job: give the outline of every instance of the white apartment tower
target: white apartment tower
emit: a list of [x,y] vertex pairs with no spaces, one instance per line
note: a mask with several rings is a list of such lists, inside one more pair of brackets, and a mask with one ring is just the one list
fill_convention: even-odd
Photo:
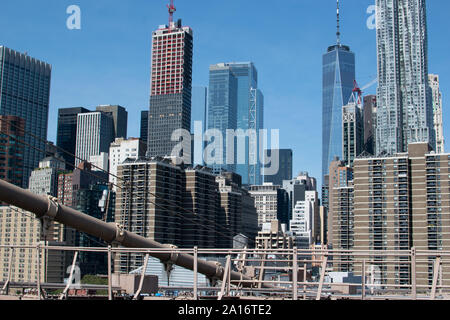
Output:
[[440,90],[439,79],[439,75],[433,74],[429,74],[429,84],[431,88],[432,92],[433,109],[434,121],[434,127],[436,138],[436,153],[445,153],[445,143],[443,131],[443,122],[442,99],[442,94]]
[[378,77],[377,102],[378,106],[377,117],[376,142],[376,153],[392,155],[399,152],[407,152],[408,144],[416,142],[427,142],[435,149],[435,142],[431,90],[428,83],[428,52],[426,14],[426,0],[376,0],[377,10],[377,43]]
[[[141,140],[137,138],[124,139],[122,138],[116,138],[114,142],[110,144],[109,155],[109,169],[111,174],[109,178],[109,183],[117,184],[117,169],[119,165],[123,163],[127,159],[131,159],[136,160],[141,157],[145,156],[147,148],[146,143]],[[113,190],[117,190],[114,185]]]

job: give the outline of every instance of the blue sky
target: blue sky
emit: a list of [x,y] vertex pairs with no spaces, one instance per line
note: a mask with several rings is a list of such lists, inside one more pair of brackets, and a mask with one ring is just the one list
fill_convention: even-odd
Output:
[[[208,85],[208,66],[219,62],[254,61],[259,73],[259,86],[265,96],[265,124],[268,129],[280,129],[281,147],[294,149],[294,173],[307,170],[320,181],[321,169],[322,55],[330,45],[335,44],[335,0],[174,0],[177,8],[175,19],[182,18],[184,24],[194,29],[194,85]],[[139,136],[140,111],[148,108],[150,79],[151,33],[158,25],[167,23],[168,16],[166,5],[170,0],[131,0],[127,1],[107,0],[2,0],[0,15],[0,44],[28,54],[53,65],[48,140],[56,141],[57,108],[81,106],[92,108],[100,104],[119,104],[127,108],[129,115],[129,136]],[[375,0],[342,0],[341,11],[342,42],[355,51],[357,79],[361,87],[376,77],[376,45],[375,30],[367,29],[366,22],[370,16],[366,11]],[[448,16],[450,0],[428,0],[429,72],[440,74],[444,101],[444,131],[448,143],[450,139],[449,115],[447,111],[450,76],[448,57],[450,50]],[[81,30],[66,29],[66,7],[74,4],[81,7]],[[364,93],[374,93],[377,87],[373,86]]]

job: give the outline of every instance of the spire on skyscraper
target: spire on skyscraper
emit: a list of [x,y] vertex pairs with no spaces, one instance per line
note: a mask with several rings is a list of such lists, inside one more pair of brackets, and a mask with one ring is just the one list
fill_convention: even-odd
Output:
[[340,11],[339,0],[337,0],[337,34],[336,32],[337,40],[337,45],[340,45]]

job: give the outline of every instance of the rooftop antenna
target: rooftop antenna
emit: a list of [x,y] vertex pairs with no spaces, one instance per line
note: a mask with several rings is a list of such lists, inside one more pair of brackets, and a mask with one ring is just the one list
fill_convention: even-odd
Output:
[[336,32],[337,40],[337,44],[339,47],[341,43],[340,42],[340,11],[339,0],[337,0],[337,34]]
[[167,5],[169,13],[169,29],[171,29],[173,25],[173,17],[174,13],[176,10],[175,6],[174,5],[174,0],[171,0],[170,3],[170,5]]

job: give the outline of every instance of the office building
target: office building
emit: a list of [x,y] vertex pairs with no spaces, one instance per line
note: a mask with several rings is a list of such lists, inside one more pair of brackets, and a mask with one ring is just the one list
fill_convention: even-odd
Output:
[[287,192],[279,185],[274,185],[271,183],[266,183],[261,186],[250,186],[249,192],[255,201],[255,205],[258,215],[258,225],[261,230],[263,223],[269,223],[274,220],[278,220],[283,224],[288,224],[289,211],[289,198]]
[[443,131],[443,121],[442,98],[442,94],[440,90],[439,79],[439,75],[429,74],[429,84],[431,88],[432,92],[433,114],[435,135],[436,137],[436,153],[445,153],[445,141]]
[[75,161],[76,167],[83,161],[89,161],[91,156],[99,155],[103,152],[108,154],[110,145],[114,140],[114,127],[113,118],[109,115],[102,112],[89,112],[91,113],[78,114],[77,124],[76,147],[76,154],[77,158]]
[[[237,63],[226,63],[225,65],[230,67],[237,80],[237,111],[236,115],[237,121],[237,129],[240,129],[250,134],[245,139],[245,148],[240,149],[237,145],[237,160],[236,173],[242,176],[242,185],[261,185],[263,181],[262,165],[259,158],[260,150],[260,132],[264,127],[264,97],[261,90],[258,89],[258,73],[256,68],[252,62],[245,62],[241,63]],[[252,129],[254,134],[249,133]],[[244,154],[241,154],[244,149]]]
[[[390,250],[405,251],[405,256],[395,257],[379,257],[377,261],[380,272],[380,284],[411,284],[411,269],[409,251],[413,246],[417,250],[430,250],[434,251],[449,250],[450,242],[446,232],[450,227],[450,221],[447,217],[450,204],[450,172],[449,168],[450,154],[436,154],[428,143],[415,143],[408,145],[408,153],[399,153],[392,156],[378,157],[354,160],[354,250],[363,250],[379,251]],[[417,285],[431,285],[433,277],[433,267],[434,259],[430,259],[428,265],[419,264],[416,269]],[[444,263],[442,267],[443,284],[448,286],[450,279],[450,268]],[[357,257],[363,259],[368,257]]]
[[141,111],[141,116],[140,135],[140,139],[143,143],[147,144],[148,138],[148,126],[149,116],[149,112],[148,110],[146,111]]
[[[148,146],[147,153],[148,157],[159,156],[171,156],[173,149],[182,141],[171,141],[174,130],[182,129],[191,132],[191,107],[193,40],[193,32],[191,28],[182,26],[180,19],[176,23],[170,21],[168,26],[164,25],[154,32],[152,36],[151,92],[150,99],[148,133]],[[183,140],[183,153],[176,156],[191,158],[190,152],[191,142]]]
[[[56,146],[67,152],[60,152],[62,157],[64,158],[67,163],[68,168],[66,169],[73,170],[75,167],[75,157],[73,156],[76,152],[76,140],[77,124],[78,114],[87,113],[91,111],[81,107],[76,108],[66,108],[58,109],[57,139]],[[74,167],[70,167],[71,164]]]
[[364,128],[361,104],[359,98],[352,96],[353,98],[347,105],[343,106],[342,113],[342,147],[343,159],[346,165],[352,166],[354,159],[363,153],[364,145]]
[[24,142],[25,134],[25,120],[19,117],[13,116],[6,116],[0,115],[0,147],[2,151],[2,157],[0,157],[0,179],[20,187],[23,185],[24,165],[24,153],[25,147],[23,144],[17,143],[16,138]]
[[377,48],[378,70],[376,155],[391,155],[401,152],[407,152],[408,144],[416,142],[428,142],[434,150],[436,146],[433,121],[433,111],[432,96],[428,81],[428,42],[425,0],[377,0]]
[[349,46],[342,45],[340,39],[339,16],[339,7],[338,10],[338,20],[337,43],[329,47],[327,51],[323,56],[323,83],[322,136],[322,176],[325,177],[328,173],[329,166],[334,157],[337,156],[342,159],[343,156],[342,151],[342,107],[348,104],[350,98],[354,87],[355,73],[355,54],[351,51]]
[[136,160],[145,156],[147,148],[147,146],[144,142],[139,139],[135,138],[125,139],[121,138],[117,138],[110,146],[109,153],[109,169],[110,174],[109,181],[113,184],[113,190],[117,189],[116,185],[117,183],[117,166],[127,159],[132,159]]
[[[206,154],[205,164],[213,169],[214,173],[219,174],[222,172],[236,172],[237,150],[233,140],[232,150],[228,150],[227,130],[237,130],[237,80],[234,74],[231,70],[231,67],[224,64],[210,65],[209,72],[209,93],[208,116],[208,131],[217,130],[222,135],[222,141],[215,141],[216,138],[206,137],[209,143],[213,138],[216,151],[213,155]],[[230,156],[226,157],[229,152]]]
[[[45,157],[45,141],[47,137],[51,74],[51,65],[31,57],[26,54],[18,52],[0,45],[0,115],[7,116],[16,116],[25,120],[25,131],[33,134],[34,136],[27,134],[24,138],[25,144],[23,154],[23,164],[22,187],[27,189],[31,171],[38,166],[40,160]],[[41,139],[35,139],[36,136]]]
[[127,135],[128,113],[124,107],[116,105],[101,105],[96,108],[96,111],[98,111],[108,115],[113,118],[113,126],[114,130],[113,132],[114,138],[122,138],[127,139]]
[[[290,149],[278,149],[278,157],[279,161],[278,166],[279,169],[277,174],[271,175],[267,175],[264,171],[264,182],[271,183],[275,185],[282,185],[284,180],[291,180],[293,177],[293,151]],[[268,158],[273,157],[275,150],[270,149],[265,151]],[[265,165],[270,166],[271,164]]]
[[369,95],[364,97],[363,101],[364,101],[363,107],[364,111],[363,110],[364,133],[364,151],[370,155],[374,155],[376,150],[375,143],[376,132],[377,110],[376,95]]

